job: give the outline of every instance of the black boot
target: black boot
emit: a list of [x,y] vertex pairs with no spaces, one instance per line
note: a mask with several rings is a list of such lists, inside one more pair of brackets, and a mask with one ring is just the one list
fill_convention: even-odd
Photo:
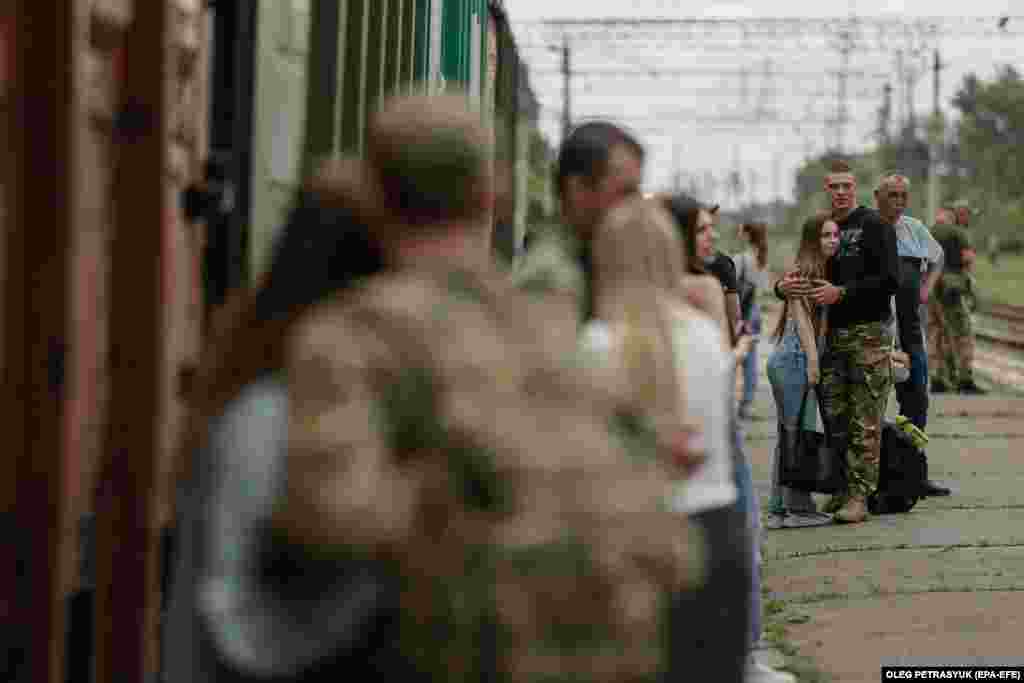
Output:
[[924,468],[922,473],[920,489],[920,497],[927,497],[947,496],[951,495],[951,490],[933,481],[929,477],[929,464],[926,456],[924,456]]
[[931,392],[936,394],[943,393],[947,393],[949,389],[948,385],[944,381],[940,379],[933,379],[931,382]]
[[961,394],[972,395],[984,395],[988,393],[988,391],[978,387],[972,379],[960,384],[959,391]]
[[921,489],[922,495],[926,497],[947,496],[951,495],[951,489],[944,487],[933,481],[929,480],[922,481]]

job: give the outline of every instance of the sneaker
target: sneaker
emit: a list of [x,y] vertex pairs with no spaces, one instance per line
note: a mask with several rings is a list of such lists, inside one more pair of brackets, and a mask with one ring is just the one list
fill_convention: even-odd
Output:
[[809,512],[791,512],[785,518],[783,524],[785,528],[798,528],[830,525],[834,522],[830,515],[824,513],[807,511]]
[[796,683],[797,680],[795,676],[789,673],[776,670],[758,661],[754,656],[748,657],[748,664],[745,679],[745,683]]
[[766,518],[764,525],[764,528],[768,530],[774,530],[783,528],[785,525],[786,515],[777,513],[769,513]]

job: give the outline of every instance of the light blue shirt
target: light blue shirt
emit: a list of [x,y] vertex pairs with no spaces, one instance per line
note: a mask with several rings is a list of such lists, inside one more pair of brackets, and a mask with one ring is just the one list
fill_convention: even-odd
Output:
[[897,249],[899,257],[912,257],[922,259],[930,264],[941,264],[943,260],[943,252],[941,247],[924,224],[919,220],[904,214],[895,226],[897,241]]

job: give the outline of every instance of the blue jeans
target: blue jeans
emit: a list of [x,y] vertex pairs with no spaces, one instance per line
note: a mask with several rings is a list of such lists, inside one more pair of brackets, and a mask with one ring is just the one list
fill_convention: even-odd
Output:
[[[752,565],[750,595],[750,609],[751,645],[755,643],[761,638],[762,622],[762,613],[760,571],[761,556],[760,549],[760,511],[753,484],[752,469],[744,449],[744,436],[737,412],[734,407],[730,392],[729,402],[730,408],[730,427],[731,445],[734,467],[734,480],[738,490],[738,499],[736,505],[741,511],[749,529],[752,542]],[[731,380],[728,386],[734,386]]]
[[[802,399],[807,384],[807,357],[801,346],[797,335],[791,331],[787,331],[770,356],[767,363],[767,372],[775,403],[780,427],[796,428]],[[787,511],[802,512],[816,512],[816,506],[810,493],[781,486],[779,480],[780,447],[777,443],[774,453],[772,468],[772,483],[769,506],[769,511],[774,514],[781,514]],[[813,429],[817,419],[815,396],[813,391],[808,394],[808,402],[805,409],[804,426]]]
[[752,306],[748,322],[749,326],[748,333],[752,335],[754,339],[750,350],[743,363],[743,394],[740,403],[741,410],[747,410],[753,402],[759,378],[758,355],[758,339],[762,330],[762,318],[760,306],[755,302]]
[[929,405],[928,384],[928,370],[927,349],[919,345],[906,350],[910,358],[910,369],[909,378],[905,381],[895,385],[895,392],[899,407],[899,412],[906,417],[921,430],[925,430],[927,423],[927,414]]

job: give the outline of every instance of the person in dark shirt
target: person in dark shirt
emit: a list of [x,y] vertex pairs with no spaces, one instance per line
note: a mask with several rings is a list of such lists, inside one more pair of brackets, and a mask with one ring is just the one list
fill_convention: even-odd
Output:
[[706,270],[720,281],[726,294],[733,294],[737,293],[737,276],[734,263],[728,255],[720,251],[716,250],[711,258],[709,262],[705,263]]
[[[700,209],[703,220],[697,219],[693,229],[683,227],[681,233],[687,252],[696,256],[688,260],[688,267],[693,275],[712,275],[721,285],[725,298],[725,305],[728,322],[730,343],[735,348],[741,343],[740,326],[740,311],[737,275],[735,265],[729,256],[715,248],[717,235],[714,226],[718,213],[719,205],[706,206],[685,194],[672,196],[663,196],[661,200],[673,216],[679,226],[687,226],[691,222],[687,216],[687,211]],[[738,349],[742,356],[745,352],[745,346]]]
[[740,321],[740,312],[737,273],[733,260],[725,253],[715,250],[713,254],[704,264],[705,269],[721,283],[726,299],[726,309],[734,344],[737,340]]
[[825,189],[830,199],[832,217],[839,226],[841,238],[839,252],[828,261],[826,281],[800,281],[797,274],[787,274],[775,289],[784,294],[808,294],[817,303],[829,306],[826,351],[822,364],[821,390],[822,412],[835,443],[846,443],[849,466],[849,484],[847,494],[834,498],[835,521],[842,523],[860,523],[868,518],[867,499],[878,486],[882,420],[893,382],[891,359],[893,336],[888,324],[892,314],[892,299],[900,284],[900,267],[895,230],[882,220],[877,211],[856,205],[856,179],[845,162],[834,162],[825,178]]

